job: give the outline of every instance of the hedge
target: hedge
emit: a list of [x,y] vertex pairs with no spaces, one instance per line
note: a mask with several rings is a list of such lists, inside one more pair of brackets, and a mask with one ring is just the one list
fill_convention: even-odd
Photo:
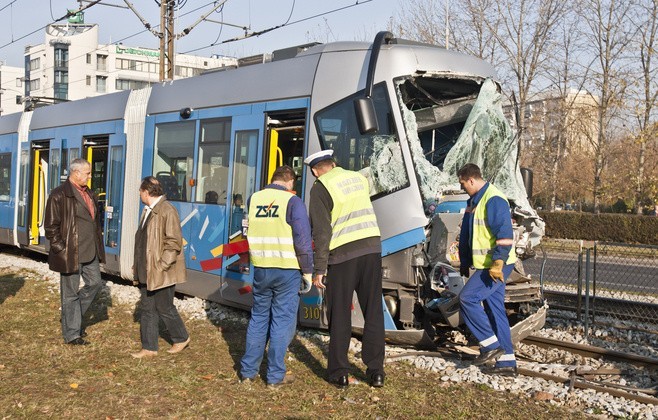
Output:
[[620,214],[597,214],[567,211],[558,212],[538,212],[546,224],[546,237],[556,239],[575,239],[650,245],[658,245],[658,217],[652,216],[643,216]]

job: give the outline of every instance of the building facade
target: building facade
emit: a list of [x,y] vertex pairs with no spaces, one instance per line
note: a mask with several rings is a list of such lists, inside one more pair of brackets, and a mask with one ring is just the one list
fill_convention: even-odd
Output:
[[[24,94],[29,101],[38,105],[85,98],[123,90],[143,88],[159,81],[159,50],[112,44],[98,44],[98,26],[94,24],[50,24],[46,29],[45,43],[25,48],[25,79]],[[174,79],[189,77],[200,74],[207,70],[236,65],[237,59],[224,57],[214,58],[177,54],[174,59],[175,64]]]
[[[522,147],[528,149],[552,143],[561,138],[565,146],[563,153],[592,150],[592,139],[596,138],[598,133],[597,116],[599,101],[597,97],[586,91],[582,90],[571,89],[564,93],[550,91],[539,93],[528,98],[523,111],[524,127],[521,137]],[[512,106],[508,105],[504,108],[514,128],[517,129],[516,114]]]
[[4,115],[22,111],[23,107],[22,102],[24,91],[24,68],[6,66],[0,62],[0,115]]

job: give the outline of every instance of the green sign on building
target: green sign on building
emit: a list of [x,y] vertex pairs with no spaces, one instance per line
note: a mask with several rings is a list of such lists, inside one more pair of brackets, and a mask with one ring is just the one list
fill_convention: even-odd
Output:
[[84,12],[80,11],[76,12],[75,10],[71,10],[67,9],[67,11],[69,15],[68,22],[71,23],[80,24],[84,23]]

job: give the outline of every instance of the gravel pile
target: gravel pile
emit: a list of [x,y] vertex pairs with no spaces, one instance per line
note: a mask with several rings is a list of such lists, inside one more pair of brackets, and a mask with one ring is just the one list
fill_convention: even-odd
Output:
[[[467,361],[416,354],[408,349],[387,345],[387,363],[393,363],[405,360],[419,369],[437,372],[444,383],[457,383],[468,382],[486,385],[496,390],[525,395],[557,405],[583,409],[585,413],[621,417],[658,419],[658,406],[648,405],[590,390],[570,389],[568,385],[521,375],[515,378],[486,375]],[[597,346],[650,357],[658,358],[658,334],[652,333],[658,330],[657,325],[620,325],[613,327],[595,327],[590,331],[589,340],[585,339],[582,327],[572,320],[573,315],[565,312],[551,310],[545,327],[536,335],[554,339]],[[593,360],[555,349],[544,349],[531,345],[519,344],[516,352],[520,367],[568,378],[574,369],[588,367],[592,369],[607,368],[617,368],[627,373],[619,377],[603,377],[599,379],[635,388],[655,388],[658,381],[657,374],[635,366]],[[246,324],[249,319],[246,312],[195,298],[175,299],[176,307],[189,319],[207,319],[213,322],[229,320]],[[53,293],[59,293],[59,274],[49,271],[47,264],[0,253],[0,272],[29,270],[48,283],[49,290]],[[133,305],[140,299],[137,288],[108,281],[102,293],[113,302]],[[312,330],[300,330],[297,334],[323,347],[330,340],[326,334],[320,334]],[[349,349],[356,357],[361,350],[361,342],[353,338]],[[457,332],[453,332],[451,341],[466,345],[467,339]],[[417,377],[422,381],[422,374]]]

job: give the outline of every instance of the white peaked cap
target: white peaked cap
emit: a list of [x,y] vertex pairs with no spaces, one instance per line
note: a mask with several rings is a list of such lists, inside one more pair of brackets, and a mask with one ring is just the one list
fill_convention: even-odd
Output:
[[330,159],[333,157],[334,149],[326,149],[328,150],[323,150],[312,154],[307,157],[304,161],[304,163],[311,167],[315,166],[318,163],[324,160]]

